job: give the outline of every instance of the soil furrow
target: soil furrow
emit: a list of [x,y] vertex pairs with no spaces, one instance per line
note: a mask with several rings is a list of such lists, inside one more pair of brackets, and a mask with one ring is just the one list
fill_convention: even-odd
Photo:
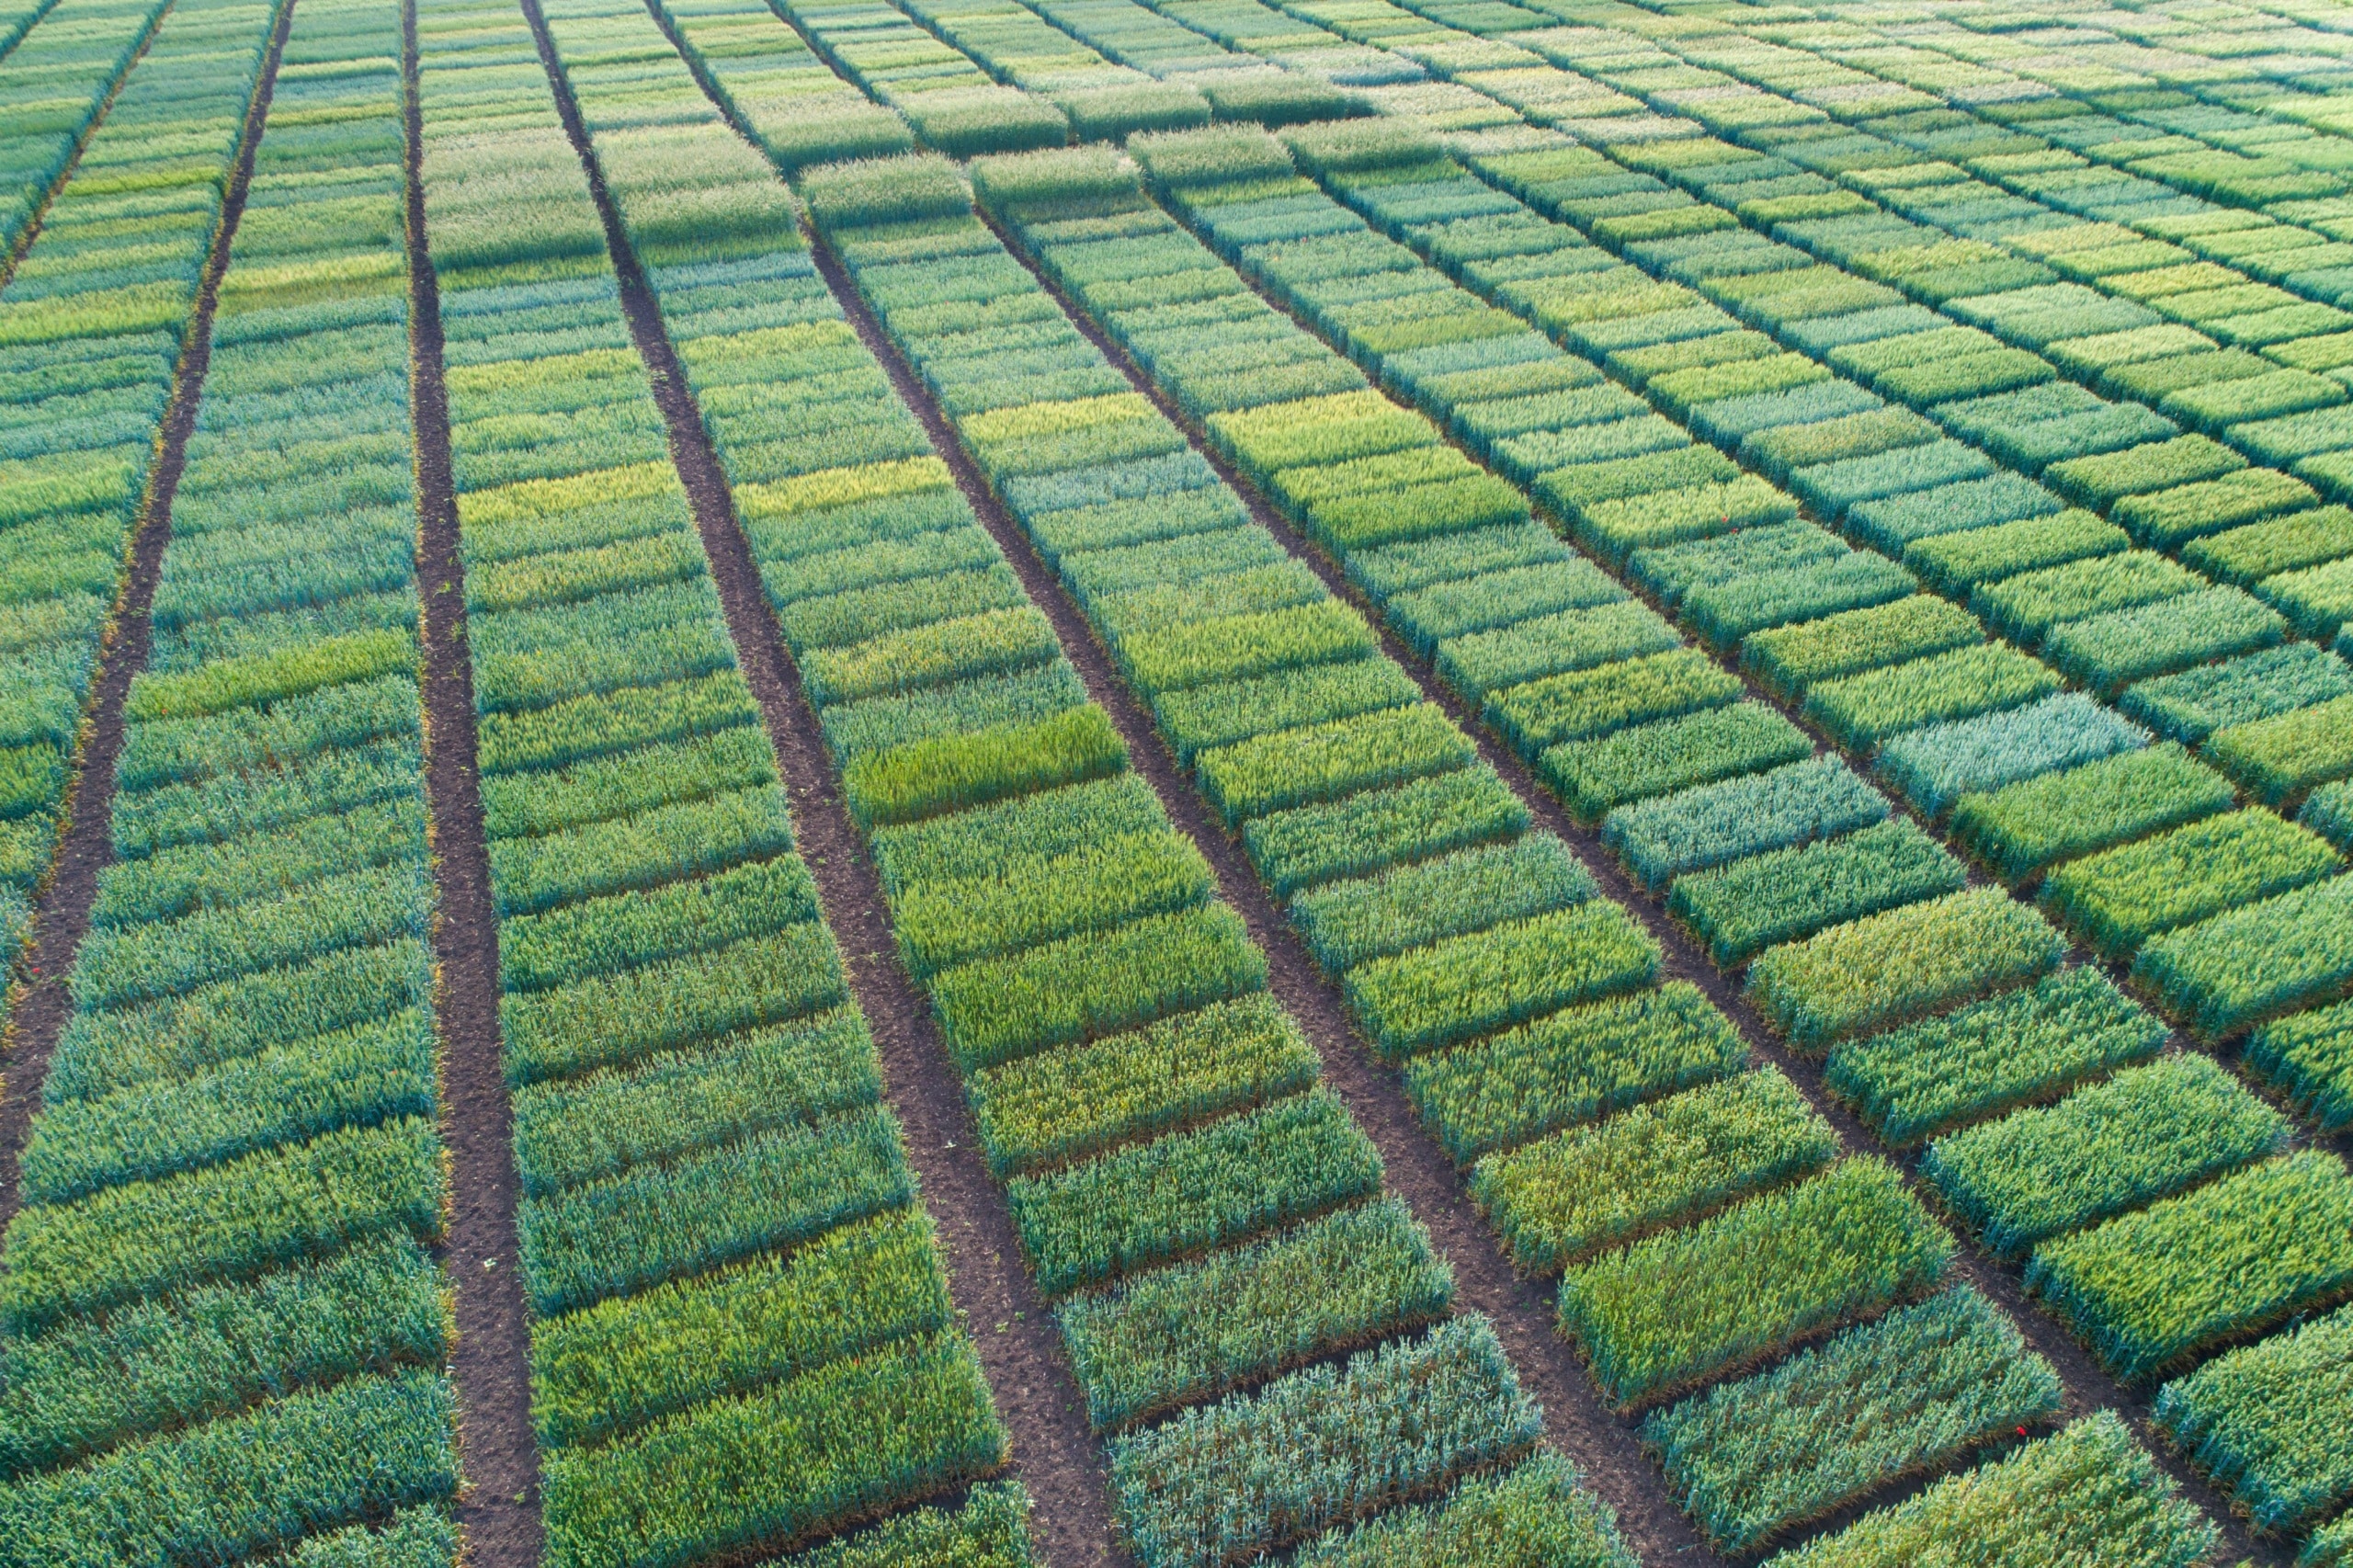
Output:
[[450,1163],[451,1210],[444,1253],[455,1290],[456,1345],[450,1367],[460,1408],[460,1438],[466,1488],[454,1508],[474,1568],[534,1568],[543,1547],[537,1445],[529,1409],[529,1335],[516,1227],[520,1186],[511,1151],[511,1106],[501,1059],[498,939],[477,772],[477,737],[437,280],[428,251],[422,176],[423,147],[415,0],[404,0],[403,60],[406,224],[412,343],[411,400],[419,528],[416,562],[426,790],[437,895],[433,937],[437,1013],[441,1040],[442,1133]]
[[[838,792],[814,711],[785,646],[735,514],[731,492],[640,264],[628,243],[535,0],[521,0],[553,85],[565,130],[582,156],[606,231],[631,335],[648,366],[737,655],[775,750],[791,803],[799,846],[818,885],[823,914],[841,947],[851,987],[881,1055],[886,1101],[899,1119],[925,1205],[937,1225],[953,1301],[972,1335],[1000,1414],[1012,1435],[1014,1471],[1037,1504],[1031,1526],[1045,1560],[1056,1568],[1095,1568],[1128,1561],[1114,1539],[1102,1446],[1086,1426],[1080,1392],[1046,1303],[1025,1268],[1005,1194],[984,1166],[970,1108],[928,1006],[900,962],[879,880]],[[847,310],[857,303],[836,272],[824,278]],[[852,317],[870,348],[879,347],[870,322]]]
[[[1382,620],[1377,609],[1324,553],[1295,528],[1245,475],[1226,461],[1177,404],[1067,296],[1008,231],[991,225],[1099,350],[1188,437],[1279,543],[1374,624],[1385,653],[1454,719],[1543,827],[1571,844],[1607,895],[1628,908],[1664,949],[1663,976],[1695,983],[1733,1020],[1756,1058],[1781,1069],[1833,1128],[1847,1153],[1875,1153],[1890,1159],[1932,1210],[1938,1204],[1916,1175],[1916,1160],[1885,1148],[1825,1086],[1821,1063],[1790,1051],[1763,1023],[1732,976],[1715,965],[1665,908],[1665,898],[1636,883],[1595,830],[1577,824],[1521,759]],[[2150,1403],[2127,1392],[2059,1324],[2026,1300],[2020,1269],[2001,1265],[1964,1243],[1957,1272],[1995,1301],[2061,1374],[2073,1414],[2114,1408],[2132,1423],[2158,1460],[2223,1528],[2222,1551],[2264,1564],[2287,1564],[2293,1554],[2254,1537],[2222,1495],[2174,1452],[2149,1421]],[[1682,1540],[1697,1540],[1687,1517],[1667,1500],[1656,1468],[1637,1452],[1626,1460],[1642,1471],[1638,1489],[1622,1501],[1597,1460],[1591,1478],[1614,1505],[1646,1559],[1657,1553],[1632,1528],[1642,1494],[1655,1491]],[[1813,1535],[1926,1485],[1926,1478],[1894,1483],[1800,1534]],[[1581,1366],[1552,1329],[1545,1313],[1550,1359],[1565,1362],[1586,1403],[1601,1410]],[[1465,1196],[1462,1199],[1485,1251],[1503,1263],[1498,1244]],[[1679,1561],[1704,1561],[1705,1546],[1661,1542]],[[1393,1074],[1380,1077],[1410,1119]],[[1441,1167],[1446,1161],[1426,1137],[1415,1140]],[[1630,1423],[1615,1423],[1628,1450],[1633,1449]],[[1813,726],[1805,726],[1819,752],[1829,748]],[[1338,1006],[1337,986],[1318,981]],[[1749,680],[1753,695],[1774,700]]]
[[74,1008],[67,983],[97,896],[98,875],[112,859],[111,811],[128,686],[146,662],[151,642],[150,613],[170,534],[170,515],[210,363],[211,329],[219,286],[244,208],[256,149],[297,0],[285,0],[269,38],[194,305],[138,518],[132,529],[121,585],[101,643],[63,798],[57,850],[36,912],[0,1085],[0,1229],[19,1209],[18,1163],[55,1045]]

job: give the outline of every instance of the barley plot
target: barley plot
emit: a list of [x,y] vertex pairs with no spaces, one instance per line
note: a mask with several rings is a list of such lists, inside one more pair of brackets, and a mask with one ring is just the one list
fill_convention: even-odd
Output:
[[1852,0],[28,0],[0,6],[0,928],[10,965],[0,1162],[0,1565],[1053,1566],[1625,1568],[1637,1563],[2151,1565],[2353,1562],[2353,21],[2323,0],[1988,6]]

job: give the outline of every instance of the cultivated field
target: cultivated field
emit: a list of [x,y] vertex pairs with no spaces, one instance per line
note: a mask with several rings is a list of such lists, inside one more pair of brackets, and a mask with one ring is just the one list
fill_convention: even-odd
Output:
[[0,1568],[2161,1568],[2353,1561],[2353,3],[2306,0],[0,0]]

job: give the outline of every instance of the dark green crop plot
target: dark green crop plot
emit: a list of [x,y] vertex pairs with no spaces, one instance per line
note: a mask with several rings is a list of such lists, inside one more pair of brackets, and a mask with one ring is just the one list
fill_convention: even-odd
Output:
[[[446,1496],[454,1489],[453,1444],[457,1403],[449,1384],[437,1374],[412,1369],[352,1378],[324,1390],[301,1392],[217,1423],[119,1450],[89,1466],[25,1478],[0,1487],[0,1508],[13,1555],[28,1563],[85,1562],[94,1542],[151,1560],[236,1560],[295,1544],[309,1520],[364,1517]],[[278,1463],[256,1464],[256,1453],[276,1455]],[[165,1497],[180,1500],[165,1508],[150,1500]]]
[[2329,1131],[2338,1131],[2353,1120],[2353,1002],[2342,1002],[2280,1018],[2256,1031],[2245,1043],[2245,1059],[2250,1067],[2287,1094],[2293,1107]]
[[1272,998],[1261,992],[1216,1004],[1085,1044],[1017,1059],[975,1074],[972,1085],[975,1119],[993,1169],[1006,1176],[1082,1158],[1120,1143],[1149,1137],[1310,1086],[1317,1074],[1317,1058],[1303,1035]]
[[2057,1560],[2093,1568],[2148,1564],[2159,1568],[2189,1568],[2209,1559],[2219,1532],[2177,1489],[2113,1413],[2100,1412],[1967,1474],[1949,1477],[1899,1505],[1871,1512],[1854,1526],[1770,1559],[1777,1568],[1892,1568],[1956,1551],[1989,1568],[2023,1568]]
[[1733,1074],[1747,1063],[1747,1048],[1729,1020],[1687,981],[1567,1008],[1463,1045],[1416,1056],[1404,1065],[1405,1091],[1443,1144],[1461,1165],[1654,1096]]
[[2133,977],[2154,994],[2162,1006],[2203,1036],[2224,1039],[2266,1017],[2310,1002],[2332,998],[2353,978],[2353,926],[2345,917],[2353,908],[2353,881],[2339,876],[2242,907],[2160,937],[2145,945],[2133,960]]
[[1265,1108],[1046,1176],[1019,1178],[1007,1187],[1016,1223],[1042,1288],[1056,1294],[1239,1238],[1273,1221],[1307,1216],[1374,1192],[1381,1180],[1381,1162],[1336,1099],[1320,1088]]
[[1349,972],[1344,985],[1349,1003],[1382,1054],[1394,1059],[1454,1042],[1566,1006],[1648,983],[1655,977],[1661,957],[1656,944],[1616,904],[1595,903],[1516,921],[1359,965]]
[[1894,906],[1960,891],[1967,878],[1961,864],[1907,819],[1881,823],[1840,837],[1775,850],[1677,879],[1667,906],[1706,940],[1718,964],[1733,965],[1777,943],[1804,937],[1833,925]]
[[0,1289],[0,1312],[14,1328],[33,1329],[158,1291],[229,1281],[374,1237],[407,1233],[426,1241],[438,1237],[445,1179],[430,1122],[406,1117],[375,1128],[331,1132],[292,1148],[253,1153],[206,1169],[106,1189],[76,1203],[29,1210],[10,1228],[10,1267]]
[[908,1201],[915,1187],[899,1147],[897,1124],[887,1111],[870,1108],[809,1126],[788,1126],[676,1164],[640,1167],[526,1202],[517,1216],[517,1238],[527,1288],[535,1309],[546,1315],[586,1305],[686,1272],[712,1267],[764,1247],[790,1245],[837,1225]]
[[2154,1417],[2178,1445],[2264,1529],[2285,1530],[2307,1526],[2353,1493],[2353,1455],[2341,1416],[2343,1401],[2353,1389],[2353,1311],[2340,1310],[2294,1330],[2226,1354],[2160,1390]]
[[2030,985],[1834,1049],[1824,1066],[1825,1082],[1888,1141],[1902,1148],[1979,1117],[2063,1094],[2079,1081],[2154,1054],[2167,1036],[2163,1022],[2125,996],[2094,967],[2064,969]]
[[[1419,1343],[1400,1342],[1293,1374],[1257,1392],[1188,1411],[1168,1424],[1109,1444],[1112,1483],[1131,1550],[1150,1568],[1208,1567],[1295,1542],[1387,1506],[1435,1494],[1458,1474],[1516,1458],[1532,1447],[1540,1424],[1485,1319],[1469,1315],[1453,1320]],[[1251,1480],[1231,1490],[1222,1477],[1236,1471]]]
[[1601,738],[1557,744],[1542,754],[1539,769],[1581,821],[1597,821],[1615,808],[1673,791],[1755,772],[1810,756],[1813,744],[1792,722],[1760,703],[1749,701],[1691,715],[1635,725]]
[[767,1540],[791,1540],[841,1526],[870,1512],[886,1496],[931,1494],[999,1468],[1007,1441],[969,1351],[950,1336],[926,1334],[765,1385],[739,1399],[714,1401],[608,1446],[563,1450],[545,1464],[547,1506],[562,1522],[551,1531],[550,1562],[583,1565],[620,1562],[682,1564]]
[[1097,1430],[1117,1429],[1283,1369],[1307,1356],[1367,1343],[1443,1316],[1452,1298],[1452,1277],[1401,1203],[1384,1199],[1308,1221],[1238,1249],[1128,1278],[1110,1291],[1076,1297],[1056,1309]]
[[1618,1536],[1606,1506],[1582,1486],[1570,1464],[1556,1454],[1541,1450],[1507,1473],[1472,1475],[1437,1503],[1395,1509],[1353,1528],[1333,1531],[1302,1550],[1292,1561],[1309,1568],[1404,1568],[1407,1563],[1461,1568],[1491,1561],[1497,1549],[1537,1553],[1567,1568],[1630,1568],[1635,1560]]
[[1240,916],[1221,903],[1178,913],[1150,916],[1102,936],[1063,938],[1010,957],[977,960],[936,975],[930,992],[950,1049],[967,1071],[975,1071],[1059,1046],[1142,1025],[1171,1014],[1264,989],[1267,959],[1250,941]]
[[903,954],[918,980],[956,964],[1088,931],[1105,931],[1139,917],[1185,908],[1206,900],[1213,888],[1211,869],[1191,843],[1165,828],[1093,843],[1054,858],[1006,858],[990,876],[926,881],[904,888],[894,902],[894,924]]
[[1299,895],[1291,904],[1291,917],[1320,962],[1330,971],[1344,972],[1364,962],[1486,926],[1583,903],[1597,891],[1592,878],[1561,841],[1548,835],[1531,835],[1510,844],[1472,849],[1358,881],[1336,883]]
[[881,1081],[871,1061],[872,1042],[861,1018],[845,1008],[800,1023],[745,1031],[697,1051],[665,1052],[639,1064],[521,1088],[513,1095],[515,1159],[526,1195],[538,1196],[728,1142],[738,1134],[812,1122],[879,1099]]
[[2022,879],[2051,864],[2227,810],[2234,798],[2228,780],[2173,743],[2168,743],[2040,775],[1960,801],[1950,821],[1954,839],[2006,879]]
[[2122,957],[2152,936],[2325,877],[2340,867],[2343,859],[2320,835],[2257,809],[2219,815],[2060,867],[2045,879],[2042,903],[2106,954]]
[[908,1210],[892,1210],[867,1221],[841,1226],[794,1250],[763,1255],[710,1275],[673,1281],[540,1324],[533,1335],[534,1425],[551,1449],[597,1442],[716,1396],[749,1388],[906,1336],[945,1328],[951,1309],[926,1221]]

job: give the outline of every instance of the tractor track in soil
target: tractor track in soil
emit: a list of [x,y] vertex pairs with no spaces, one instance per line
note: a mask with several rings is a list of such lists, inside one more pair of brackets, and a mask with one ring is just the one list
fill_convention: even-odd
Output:
[[465,1488],[453,1509],[474,1568],[536,1568],[543,1548],[537,1442],[529,1410],[529,1334],[517,1231],[520,1187],[511,1149],[512,1104],[502,1062],[498,934],[479,788],[476,720],[438,289],[426,233],[415,2],[404,0],[404,118],[416,502],[420,663],[429,832],[438,894],[433,934],[437,1015],[441,1042],[442,1134],[451,1165],[449,1222],[443,1251],[454,1288],[457,1336],[450,1370],[457,1390]]

